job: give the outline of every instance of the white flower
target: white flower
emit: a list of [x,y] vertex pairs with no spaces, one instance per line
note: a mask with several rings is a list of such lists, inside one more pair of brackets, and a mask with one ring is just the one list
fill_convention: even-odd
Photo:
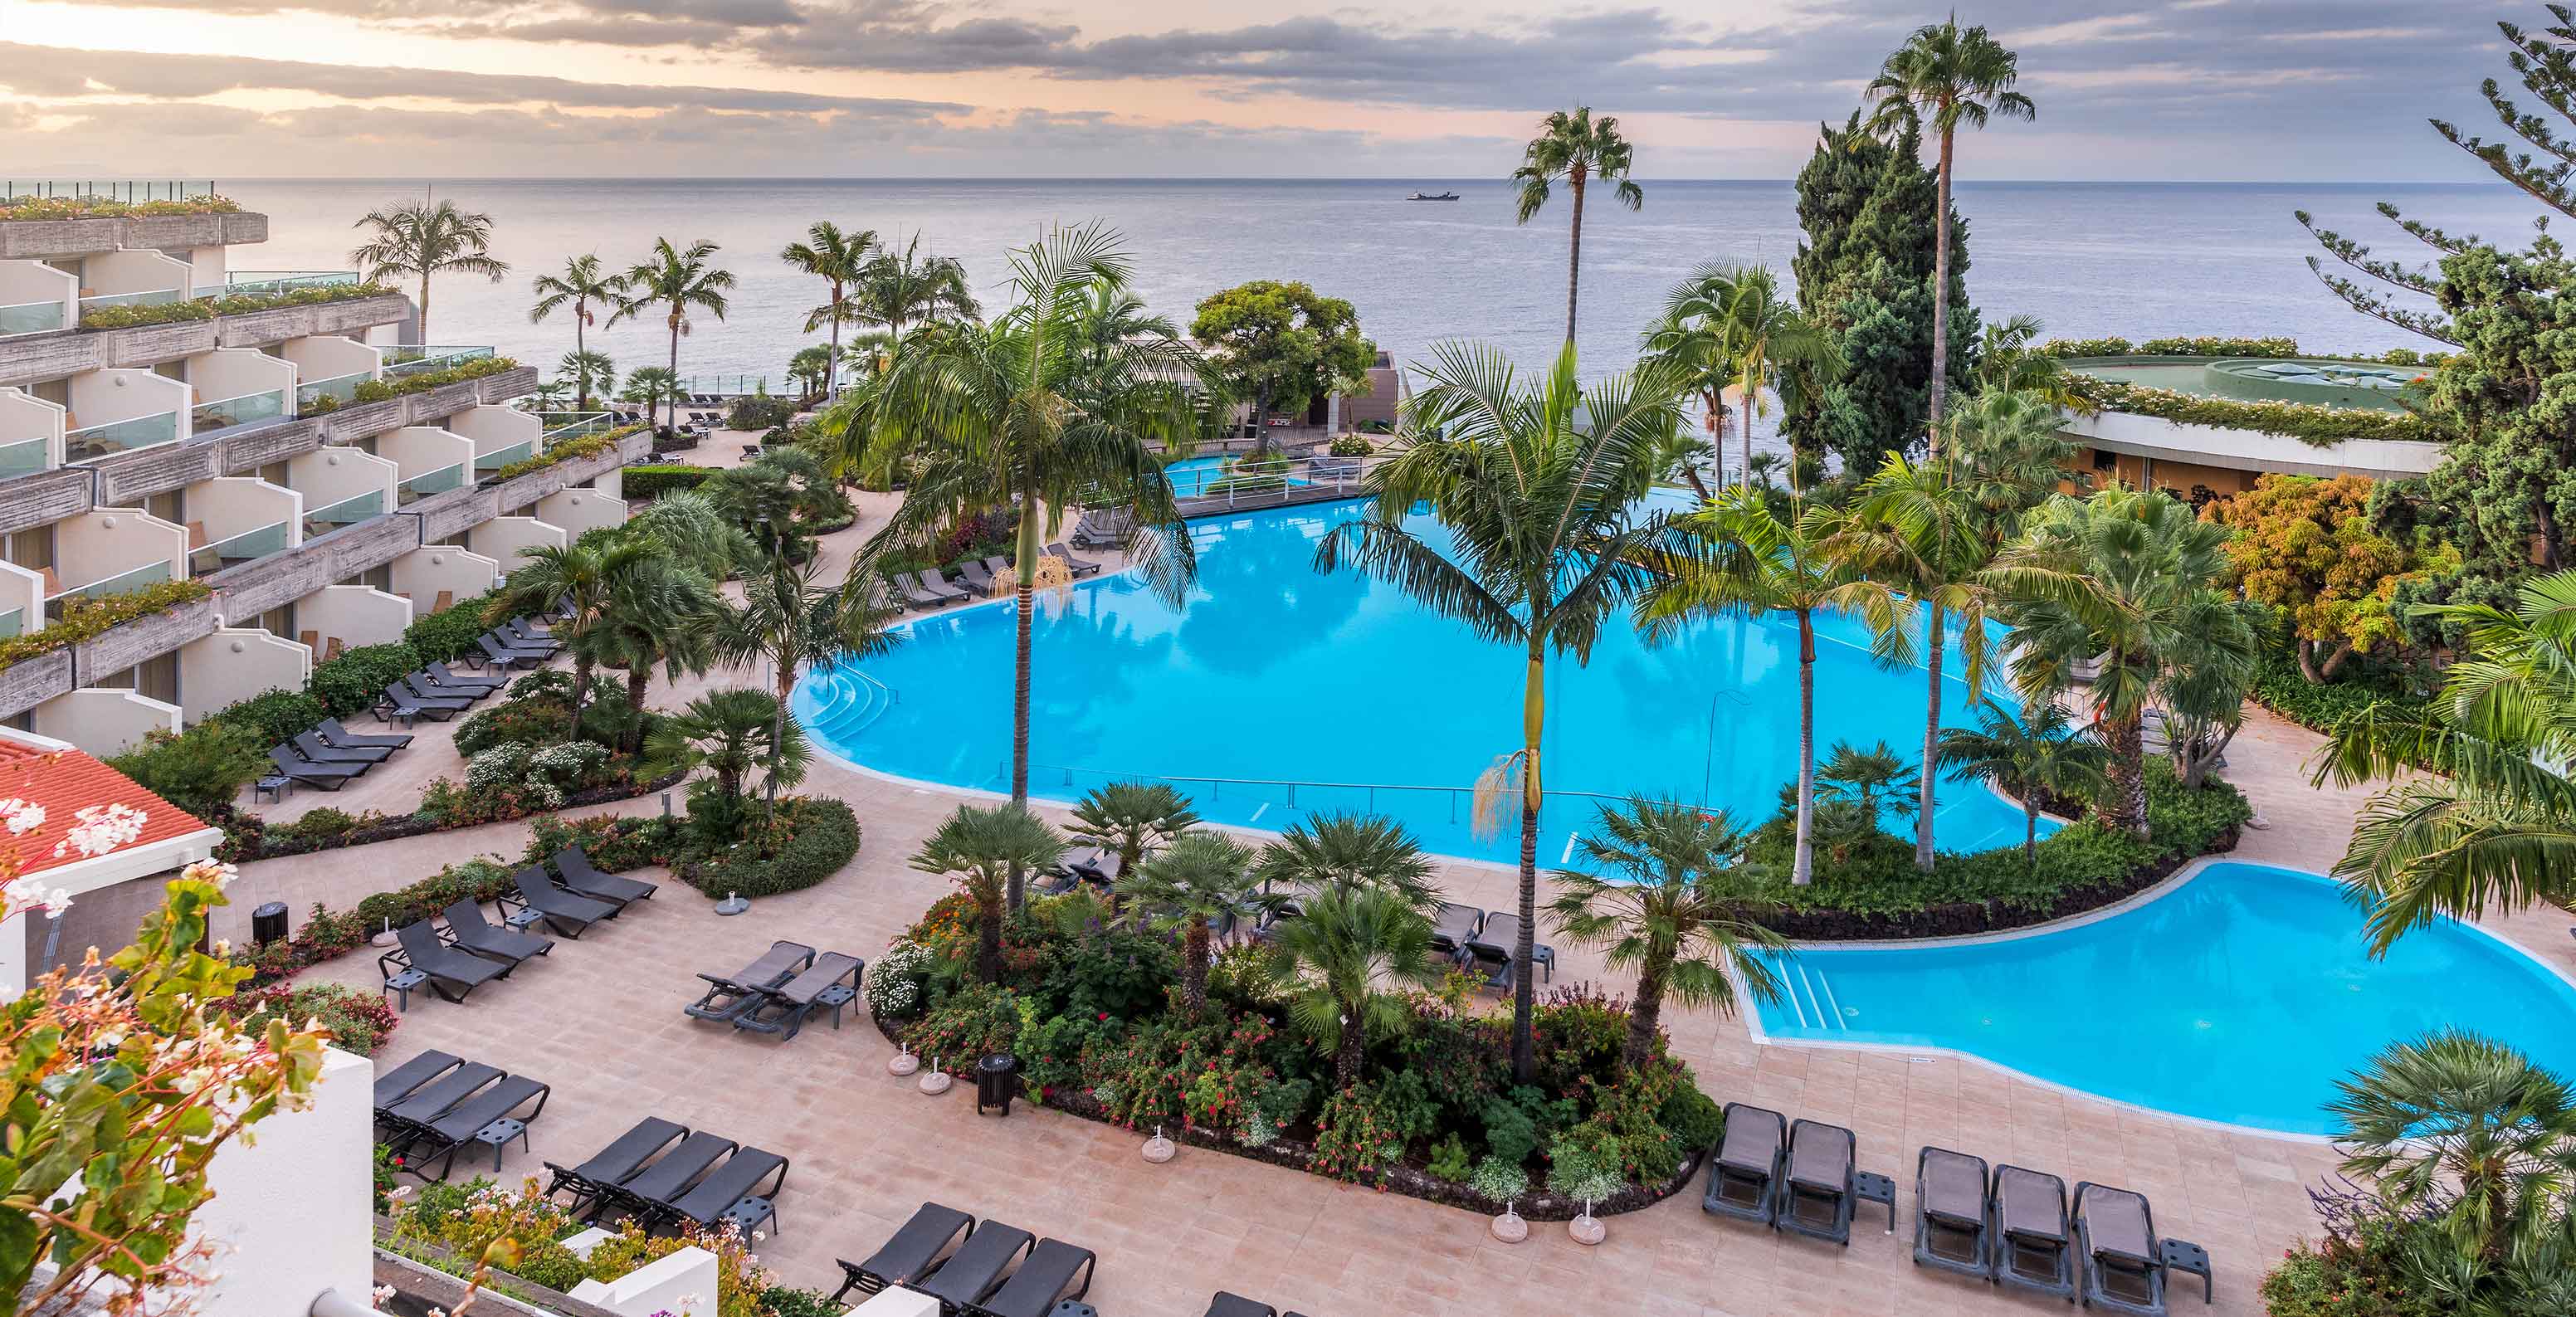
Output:
[[56,859],[76,853],[86,858],[104,855],[139,838],[147,818],[144,812],[127,805],[112,803],[104,805],[85,806],[75,811],[76,822],[53,852]]
[[45,809],[40,805],[17,798],[0,800],[0,821],[4,821],[10,835],[22,835],[44,825],[47,815]]
[[373,1301],[377,1304],[381,1305],[392,1299],[397,1292],[394,1286],[387,1284],[378,1284],[371,1292]]

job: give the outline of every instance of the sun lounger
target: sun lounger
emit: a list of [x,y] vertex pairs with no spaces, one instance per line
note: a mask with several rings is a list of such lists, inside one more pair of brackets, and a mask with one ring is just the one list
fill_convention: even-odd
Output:
[[1049,1238],[1039,1240],[1022,1263],[998,1289],[982,1299],[966,1304],[967,1311],[984,1317],[1048,1317],[1061,1301],[1079,1301],[1087,1292],[1097,1265],[1095,1253]]
[[451,1002],[462,1003],[474,988],[493,979],[506,976],[517,963],[504,964],[467,953],[441,942],[427,919],[402,926],[396,930],[400,956],[409,968],[427,974],[430,987],[441,997]]
[[2143,1317],[2162,1317],[2166,1313],[2165,1274],[2148,1200],[2136,1192],[2080,1181],[2074,1193],[2073,1219],[2081,1301],[2087,1306]]
[[476,644],[489,662],[504,668],[531,668],[542,665],[547,655],[529,650],[507,647],[497,641],[493,633],[487,632],[476,637]]
[[988,1219],[980,1224],[952,1256],[925,1279],[908,1286],[940,1300],[944,1312],[950,1309],[965,1310],[995,1291],[1012,1263],[1035,1244],[1030,1232]]
[[1711,1213],[1771,1224],[1775,1218],[1774,1201],[1786,1160],[1785,1118],[1775,1111],[1731,1103],[1723,1108],[1724,1133],[1712,1159],[1702,1208]]
[[[525,1138],[525,1126],[539,1118],[550,1094],[549,1086],[523,1076],[509,1075],[462,1102],[420,1129],[406,1147],[406,1168],[426,1179],[446,1179],[457,1153],[495,1122],[510,1118],[520,1124],[517,1137]],[[498,1171],[505,1139],[493,1141],[494,1171]],[[437,1177],[428,1176],[425,1166],[434,1159],[442,1166]],[[537,1106],[522,1113],[520,1109],[533,1099]]]
[[781,939],[733,977],[702,973],[697,975],[711,986],[698,1000],[683,1007],[686,1014],[696,1018],[729,1023],[756,1007],[766,991],[783,985],[797,972],[812,964],[816,953],[812,947]]
[[325,717],[317,726],[318,733],[325,743],[344,748],[377,748],[398,749],[406,747],[415,739],[411,734],[394,734],[376,735],[358,734],[347,731],[336,717]]
[[349,765],[361,773],[395,753],[387,748],[335,748],[323,742],[315,733],[308,731],[296,735],[289,744],[306,761],[320,765]]
[[959,576],[968,591],[974,595],[990,597],[996,591],[996,577],[985,563],[968,560],[959,564],[958,569]]
[[560,649],[562,642],[548,631],[537,628],[527,616],[509,618],[493,629],[507,647],[553,652]]
[[382,699],[377,707],[379,714],[399,720],[407,726],[415,724],[418,719],[426,717],[436,721],[445,721],[467,708],[467,701],[447,698],[424,700],[414,695],[402,684],[396,683],[385,688]]
[[1775,1219],[1779,1229],[1848,1246],[1854,1209],[1855,1135],[1846,1128],[1801,1119],[1792,1125],[1788,1157]]
[[407,1137],[503,1076],[498,1068],[479,1063],[464,1062],[417,1089],[400,1101],[378,1113],[378,1123],[398,1132],[397,1137]]
[[909,606],[924,609],[933,609],[959,601],[948,595],[929,591],[918,582],[913,573],[896,573],[892,579],[895,590]]
[[817,1010],[832,1009],[837,1029],[840,1007],[853,1000],[864,969],[864,960],[840,953],[824,953],[783,985],[763,993],[749,1008],[732,1019],[737,1028],[781,1036],[783,1042],[794,1037]]
[[685,1219],[703,1228],[712,1228],[718,1220],[733,1214],[746,1234],[776,1220],[775,1200],[783,1185],[789,1166],[787,1159],[759,1148],[741,1148],[681,1197],[667,1205],[665,1220]]
[[1274,1307],[1224,1291],[1218,1291],[1213,1297],[1203,1317],[1279,1317]]
[[376,1119],[381,1123],[389,1110],[424,1086],[462,1064],[459,1058],[441,1051],[429,1050],[413,1056],[399,1065],[376,1076],[373,1082],[373,1103]]
[[548,954],[554,944],[550,939],[492,923],[486,917],[479,903],[469,898],[453,903],[442,912],[454,945],[468,952],[513,967],[530,957]]
[[1485,922],[1486,913],[1479,909],[1443,902],[1438,907],[1431,937],[1433,951],[1443,954],[1454,954],[1462,945],[1476,936]]
[[507,677],[486,677],[457,673],[444,662],[430,662],[424,668],[439,684],[460,689],[483,688],[487,693],[500,690],[510,683]]
[[406,680],[413,689],[427,691],[444,697],[476,702],[491,695],[498,687],[485,684],[461,684],[440,679],[435,673],[425,667],[407,675]]
[[1915,1263],[1991,1280],[1993,1275],[1987,1210],[1989,1166],[1982,1158],[1926,1145],[1918,1154],[1914,1256]]
[[567,1188],[574,1193],[573,1215],[579,1216],[602,1202],[612,1189],[635,1175],[652,1158],[673,1143],[688,1136],[689,1129],[670,1121],[648,1116],[591,1157],[570,1170],[550,1162],[542,1163],[551,1176],[543,1192],[548,1196]]
[[639,1219],[649,1222],[659,1217],[715,1164],[738,1147],[733,1141],[702,1130],[689,1134],[657,1160],[607,1190],[607,1199]]
[[[1487,985],[1499,989],[1507,987],[1513,982],[1513,957],[1516,953],[1520,927],[1518,915],[1507,911],[1498,911],[1487,916],[1477,932],[1459,943],[1460,963],[1496,961]],[[1532,941],[1532,958],[1537,969],[1545,972],[1547,978],[1552,981],[1554,950],[1550,945]]]
[[1115,883],[1123,871],[1123,861],[1118,853],[1098,847],[1083,847],[1067,853],[1060,862],[1061,869],[1081,879],[1105,886]]
[[1061,542],[1045,545],[1044,554],[1062,559],[1075,578],[1082,578],[1097,574],[1103,569],[1101,564],[1076,557],[1070,547]]
[[349,781],[361,775],[365,769],[359,765],[333,765],[317,764],[291,755],[287,746],[275,746],[268,752],[271,762],[280,774],[300,783],[317,786],[336,792]]
[[846,1281],[832,1296],[834,1306],[854,1288],[864,1294],[875,1294],[892,1285],[911,1285],[930,1273],[961,1240],[975,1231],[974,1217],[939,1204],[925,1202],[882,1246],[861,1263],[838,1260]]
[[[619,908],[609,903],[572,894],[554,885],[540,866],[520,870],[514,877],[516,904],[525,909],[537,911],[556,932],[577,940],[592,924],[616,916]],[[513,903],[510,895],[504,894],[503,906]]]
[[575,894],[623,906],[637,900],[650,899],[657,889],[655,884],[601,872],[592,863],[584,851],[578,847],[567,847],[553,854],[551,861],[562,880],[563,888]]
[[982,559],[982,564],[997,585],[1016,588],[1018,574],[1009,559],[1000,555],[990,555]]
[[1996,1168],[1990,1214],[1993,1255],[1991,1272],[1998,1283],[2072,1300],[2076,1292],[2069,1239],[2069,1219],[2066,1187],[2060,1177],[2005,1164]]

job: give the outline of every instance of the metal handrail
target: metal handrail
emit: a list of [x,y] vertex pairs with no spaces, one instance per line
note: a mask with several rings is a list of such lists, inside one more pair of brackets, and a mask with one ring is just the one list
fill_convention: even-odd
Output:
[[[1459,821],[1459,804],[1472,802],[1476,787],[1285,779],[1269,779],[1162,773],[1124,773],[1077,766],[1031,763],[1030,772],[1061,773],[1063,786],[1072,788],[1076,774],[1096,777],[1105,782],[1144,781],[1205,786],[1209,801],[1221,800],[1225,786],[1284,789],[1288,808],[1297,808],[1297,791],[1302,790],[1356,791],[1365,793],[1368,810],[1375,811],[1377,792],[1445,795],[1449,800],[1452,824]],[[1623,793],[1606,793],[1561,789],[1542,789],[1542,810],[1547,800],[1561,797],[1570,801],[1621,802],[1631,797]],[[1000,776],[1008,777],[1008,761],[1000,765]]]
[[105,451],[110,452],[132,451],[178,442],[180,409],[172,409],[79,428],[65,432],[67,460],[85,460],[94,454],[80,453],[81,449],[89,440],[103,436],[110,431],[147,422],[168,421],[168,433],[147,443],[120,444]]
[[171,579],[169,562],[155,561],[78,586],[69,588],[49,597],[49,601],[61,599],[76,595],[87,597],[128,592],[124,589],[102,590],[102,587],[115,586],[132,578],[146,578],[133,581],[133,588]]
[[534,455],[537,440],[524,440],[487,453],[478,454],[473,464],[478,472],[498,469]]
[[[291,390],[283,388],[256,391],[216,400],[191,404],[190,412],[192,433],[210,433],[240,425],[282,418],[291,415]],[[239,403],[271,398],[276,399],[276,411],[265,415],[252,415],[209,426],[198,419],[222,414],[220,410]]]

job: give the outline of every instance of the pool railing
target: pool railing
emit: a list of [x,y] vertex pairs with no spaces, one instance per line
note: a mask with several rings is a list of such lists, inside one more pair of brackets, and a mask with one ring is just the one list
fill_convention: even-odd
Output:
[[[1210,803],[1221,801],[1228,786],[1259,799],[1274,799],[1289,809],[1338,809],[1350,807],[1351,801],[1318,798],[1353,792],[1364,812],[1377,812],[1379,794],[1415,799],[1435,795],[1446,799],[1451,825],[1467,822],[1472,814],[1477,787],[1206,776],[1153,773],[1120,773],[1062,765],[1032,763],[1029,767],[1033,779],[1044,773],[1069,793],[1085,782],[1099,784],[1142,782],[1201,788]],[[1628,801],[1630,795],[1559,789],[1542,790],[1542,818],[1549,804],[1560,801],[1587,806]],[[1003,760],[997,778],[1007,781],[1010,764]],[[1507,817],[1517,818],[1516,804],[1507,809]],[[1301,791],[1309,798],[1301,804]]]

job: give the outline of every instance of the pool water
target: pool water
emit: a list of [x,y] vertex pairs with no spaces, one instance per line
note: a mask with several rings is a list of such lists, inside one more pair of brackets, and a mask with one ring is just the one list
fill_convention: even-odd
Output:
[[[1190,600],[1175,610],[1130,577],[1110,575],[1041,596],[1033,643],[1031,793],[1066,802],[1109,780],[1170,780],[1213,822],[1277,830],[1316,812],[1375,810],[1399,818],[1439,854],[1516,863],[1517,821],[1490,839],[1473,835],[1470,786],[1491,762],[1518,747],[1522,666],[1516,650],[1479,640],[1395,589],[1347,571],[1323,576],[1311,568],[1316,542],[1361,507],[1342,502],[1193,521],[1201,574]],[[1607,626],[1586,668],[1565,657],[1550,660],[1541,864],[1562,865],[1598,803],[1585,793],[1640,793],[1727,808],[1747,828],[1771,817],[1796,766],[1796,631],[1792,620],[1706,621],[1664,646],[1648,649],[1623,620]],[[821,749],[876,771],[950,786],[1007,791],[1014,617],[1008,603],[951,609],[910,620],[908,641],[858,667],[812,672],[798,687],[792,708]],[[1818,757],[1837,740],[1920,747],[1926,681],[1920,670],[1886,671],[1870,657],[1859,622],[1821,618],[1816,700]],[[1935,837],[1950,850],[2019,843],[2020,809],[1972,782],[1945,791]],[[1951,680],[1944,717],[1963,722],[1967,690]]]
[[[1203,496],[1226,479],[1225,464],[1231,458],[1213,455],[1184,458],[1167,464],[1164,469],[1167,478],[1171,481],[1176,497],[1187,498]],[[1292,487],[1301,487],[1310,483],[1305,477],[1291,474],[1285,477],[1285,484]]]
[[1884,948],[1802,949],[1780,964],[1790,989],[1782,1001],[1757,1008],[1762,1029],[1771,1038],[1945,1049],[1972,1055],[2040,1080],[2184,1116],[2299,1134],[2331,1134],[2334,1124],[2322,1109],[2340,1080],[2389,1044],[2452,1025],[2468,1026],[2513,1045],[2562,1074],[2576,1073],[2576,988],[2516,949],[2476,929],[2446,920],[2404,936],[2381,961],[2366,955],[2361,914],[2332,882],[2311,873],[2223,860],[2147,904],[2080,926],[1985,942]]

